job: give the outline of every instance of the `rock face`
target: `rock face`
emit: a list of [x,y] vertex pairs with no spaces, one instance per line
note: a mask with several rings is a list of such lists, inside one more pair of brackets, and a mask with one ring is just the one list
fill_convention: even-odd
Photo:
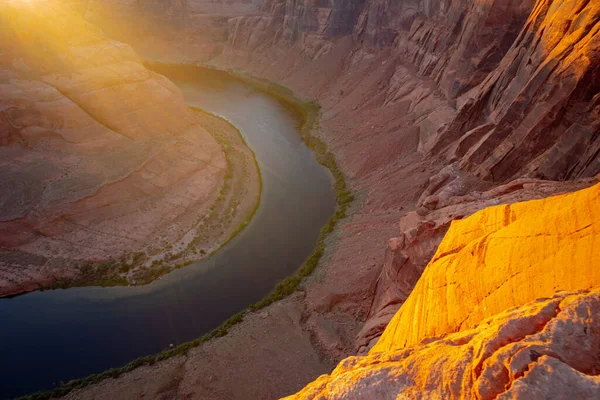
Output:
[[484,192],[473,191],[467,194],[462,194],[468,186],[467,177],[461,175],[455,165],[450,165],[430,179],[430,185],[421,197],[418,210],[406,214],[399,223],[401,236],[390,239],[381,273],[378,279],[371,308],[365,324],[357,338],[356,347],[360,354],[366,352],[377,340],[394,315],[409,296],[427,265],[434,256],[442,240],[452,225],[482,209],[499,204],[509,205],[520,201],[543,198],[559,193],[564,193],[587,187],[598,180],[594,179],[575,182],[555,182],[526,179],[520,179]]
[[418,397],[491,399],[498,398],[561,398],[577,392],[579,398],[595,398],[600,395],[600,381],[597,376],[600,359],[600,292],[589,289],[600,287],[600,274],[596,267],[599,261],[600,215],[597,205],[600,200],[600,184],[578,192],[537,200],[488,208],[452,225],[418,283],[368,356],[344,360],[329,376],[322,376],[293,398],[339,399],[372,397],[385,398],[411,398]]
[[486,77],[481,84],[459,99],[458,115],[447,128],[423,143],[425,150],[435,152],[452,143],[452,157],[461,158],[461,166],[487,179],[502,180],[508,177],[525,175],[554,179],[569,179],[598,174],[600,163],[598,156],[600,145],[597,140],[599,127],[597,95],[600,83],[598,76],[598,50],[600,46],[599,24],[600,4],[583,0],[559,1],[542,1],[538,0],[525,25],[497,68]]
[[434,338],[417,346],[383,352],[372,352],[367,356],[349,358],[341,362],[331,374],[322,376],[297,394],[285,399],[405,399],[428,398],[459,399],[594,399],[600,397],[600,379],[598,375],[598,351],[600,347],[600,291],[560,292],[550,298],[542,299],[508,310],[482,321],[477,328],[450,334],[442,338]]
[[[569,179],[592,176],[600,172],[598,157],[598,112],[596,95],[598,91],[598,20],[600,5],[583,0],[506,2],[500,1],[479,2],[470,0],[453,2],[449,6],[446,1],[368,2],[358,17],[354,2],[347,12],[345,22],[351,23],[357,19],[353,35],[360,44],[359,51],[373,52],[382,48],[391,49],[387,62],[397,63],[396,72],[385,87],[392,91],[394,81],[400,80],[404,94],[415,89],[402,84],[406,64],[414,68],[413,74],[432,81],[447,103],[419,123],[420,133],[419,151],[428,154],[444,153],[449,160],[459,159],[461,167],[489,180],[502,181],[524,175],[548,179]],[[348,33],[336,14],[337,1],[329,8],[310,8],[302,5],[271,7],[272,15],[286,11],[282,19],[283,39],[299,42],[308,58],[320,58],[331,49],[331,39]],[[237,43],[237,37],[257,37],[255,31],[240,33],[247,26],[238,22],[230,37]]]
[[[390,323],[373,352],[415,345],[424,339],[452,332],[474,328],[484,319],[508,308],[521,305],[541,297],[551,297],[556,291],[587,289],[600,286],[600,271],[594,268],[600,257],[598,250],[600,211],[596,205],[600,199],[600,184],[578,192],[521,203],[500,205],[483,210],[463,220],[454,221],[421,278],[403,306]],[[397,328],[410,326],[410,329]]]
[[0,296],[32,289],[56,279],[78,275],[73,266],[83,261],[103,260],[139,250],[147,245],[173,242],[209,207],[228,167],[222,149],[188,109],[178,89],[165,78],[145,69],[130,46],[110,39],[69,7],[57,1],[38,0],[34,2],[8,1],[0,4],[0,118],[2,122],[0,133]]

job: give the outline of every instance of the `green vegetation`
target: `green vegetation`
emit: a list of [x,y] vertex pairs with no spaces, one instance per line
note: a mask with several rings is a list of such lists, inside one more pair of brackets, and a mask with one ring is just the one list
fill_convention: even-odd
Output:
[[[291,94],[290,89],[280,90],[281,86],[259,80],[259,84],[253,83],[256,88],[278,99],[287,109],[295,112],[301,116],[299,128],[304,141],[314,152],[319,163],[330,170],[334,179],[334,189],[337,205],[336,211],[322,228],[313,252],[296,274],[287,278],[276,286],[270,294],[258,302],[249,306],[250,310],[256,311],[288,296],[294,292],[305,278],[311,275],[324,253],[325,249],[325,240],[329,234],[333,232],[339,221],[346,217],[348,209],[354,198],[347,186],[342,172],[339,168],[332,153],[328,151],[325,143],[319,138],[312,134],[319,119],[321,110],[319,103],[312,101],[301,103]],[[255,82],[252,78],[246,78],[249,83]]]
[[[233,230],[227,239],[223,241],[219,247],[211,252],[209,256],[212,256],[229,243],[236,236],[243,231],[250,222],[252,218],[255,214],[259,207],[262,194],[263,183],[260,169],[254,153],[252,151],[252,156],[257,172],[258,170],[259,192],[257,200],[247,219],[241,222],[235,230]],[[191,109],[208,114],[223,121],[225,123],[229,125],[231,129],[235,131],[240,141],[248,148],[247,144],[240,131],[232,124],[226,120],[198,107],[190,107]],[[223,147],[226,154],[230,151],[230,147],[226,143]],[[206,252],[203,248],[200,252],[203,256]],[[220,200],[224,193],[222,189],[219,198]],[[220,141],[219,143],[223,145]]]
[[[274,97],[285,107],[296,114],[299,118],[299,129],[305,142],[314,152],[319,163],[330,170],[334,179],[334,188],[337,205],[336,210],[327,223],[322,228],[313,252],[297,272],[280,283],[262,300],[249,306],[248,309],[232,316],[217,328],[198,339],[180,345],[172,349],[166,350],[156,355],[151,355],[139,358],[120,368],[116,368],[80,379],[71,381],[50,391],[37,393],[19,399],[24,400],[44,400],[64,396],[73,390],[82,388],[109,378],[116,378],[141,366],[150,365],[162,360],[179,355],[185,355],[188,351],[213,338],[225,336],[233,326],[243,321],[243,317],[247,312],[259,310],[271,304],[288,296],[298,289],[303,280],[314,271],[325,251],[325,240],[335,229],[340,220],[346,217],[348,209],[354,198],[351,192],[347,187],[344,177],[335,160],[333,154],[328,151],[325,143],[319,138],[312,134],[320,117],[320,105],[314,101],[302,102],[294,96],[292,91],[280,85],[265,81],[230,73],[234,78],[243,80],[263,92]],[[247,221],[242,223],[223,246],[247,225]],[[178,265],[174,268],[179,268],[183,265]]]

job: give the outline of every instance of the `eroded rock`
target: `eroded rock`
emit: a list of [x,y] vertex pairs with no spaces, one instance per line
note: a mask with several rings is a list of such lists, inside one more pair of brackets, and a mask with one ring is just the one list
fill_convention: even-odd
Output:
[[179,90],[165,78],[146,69],[130,46],[110,39],[63,2],[40,0],[35,2],[7,1],[0,5],[2,61],[0,65],[0,119],[3,123],[0,144],[0,296],[29,290],[62,278],[71,278],[81,272],[73,267],[87,261],[102,261],[138,251],[148,244],[160,246],[177,241],[210,206],[228,169],[222,148],[202,126],[197,116],[188,109]]
[[323,375],[298,393],[285,399],[357,399],[374,398],[383,399],[412,398],[479,399],[484,400],[499,399],[566,398],[593,399],[600,396],[600,379],[597,375],[598,371],[600,340],[600,291],[587,292],[560,292],[550,298],[543,298],[500,313],[481,322],[477,328],[449,334],[440,338],[432,338],[417,345],[382,352],[372,351],[366,356],[349,358],[340,363],[330,375]]
[[469,178],[457,173],[456,168],[448,167],[431,179],[429,187],[419,201],[424,202],[434,196],[437,200],[435,207],[422,212],[423,206],[414,212],[407,213],[401,220],[399,224],[401,236],[391,239],[388,245],[382,271],[378,279],[373,302],[365,324],[357,338],[356,347],[363,353],[369,349],[368,344],[380,336],[392,317],[410,294],[425,268],[433,257],[452,223],[456,222],[488,207],[503,204],[511,204],[523,201],[543,198],[561,193],[565,193],[587,187],[595,183],[596,179],[566,182],[557,182],[528,179],[520,179],[487,191],[473,191],[467,194],[460,195],[468,185]]
[[331,374],[322,376],[292,398],[314,399],[383,398],[411,398],[418,397],[490,399],[501,398],[556,398],[568,388],[581,398],[592,399],[600,395],[600,381],[597,376],[600,358],[600,291],[600,276],[596,267],[600,256],[596,247],[600,236],[597,204],[600,199],[600,184],[578,192],[537,200],[488,208],[452,225],[417,285],[367,356],[347,358]]

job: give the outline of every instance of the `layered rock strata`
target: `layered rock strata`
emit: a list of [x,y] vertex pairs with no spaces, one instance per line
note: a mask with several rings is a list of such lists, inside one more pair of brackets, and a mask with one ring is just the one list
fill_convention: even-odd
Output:
[[357,337],[356,346],[359,353],[364,353],[374,345],[391,319],[411,293],[429,262],[431,261],[444,237],[453,224],[487,207],[503,204],[507,206],[520,201],[543,198],[560,193],[564,193],[587,187],[595,183],[598,179],[564,182],[555,182],[530,179],[520,179],[484,192],[473,191],[466,194],[461,194],[468,185],[465,178],[453,164],[445,168],[438,174],[431,178],[429,187],[423,194],[419,202],[420,206],[417,210],[407,213],[400,221],[399,226],[401,235],[389,240],[382,270],[375,289],[373,302],[365,323]]
[[292,398],[313,399],[426,397],[491,399],[500,398],[561,398],[577,392],[579,398],[590,399],[600,395],[600,382],[597,376],[600,359],[600,314],[598,310],[600,274],[596,266],[599,262],[600,218],[600,184],[578,192],[537,200],[488,208],[452,225],[413,291],[387,327],[382,337],[368,355],[345,360],[329,375],[322,376]]
[[484,320],[475,328],[431,339],[419,345],[383,352],[372,352],[363,357],[351,357],[340,363],[331,374],[322,376],[297,394],[285,399],[361,399],[370,398],[411,399],[424,398],[469,399],[592,399],[600,397],[600,380],[598,376],[598,351],[600,344],[600,291],[560,292],[549,298],[544,298],[510,309]]
[[178,89],[165,78],[146,69],[130,46],[111,39],[69,7],[56,0],[40,0],[34,2],[10,1],[0,4],[0,118],[2,123],[0,145],[0,296],[29,290],[62,278],[76,278],[83,272],[75,267],[89,261],[102,261],[124,257],[125,262],[130,262],[131,254],[152,246],[155,255],[184,236],[213,203],[228,168],[222,148],[202,126],[198,117],[188,109]]

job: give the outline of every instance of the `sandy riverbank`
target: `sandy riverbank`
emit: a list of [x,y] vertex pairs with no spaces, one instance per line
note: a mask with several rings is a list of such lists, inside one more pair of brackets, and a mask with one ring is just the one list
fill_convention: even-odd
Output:
[[[1,297],[18,295],[29,291],[84,286],[122,286],[147,284],[174,270],[210,256],[228,242],[247,225],[258,207],[262,185],[259,169],[253,153],[247,146],[239,131],[233,125],[221,118],[198,109],[193,109],[198,124],[204,127],[223,149],[227,165],[220,188],[210,195],[210,198],[200,204],[195,204],[180,212],[177,219],[147,243],[139,243],[130,251],[105,260],[78,262],[64,259],[52,262],[62,262],[61,268],[71,268],[70,273],[56,276],[52,267],[47,265],[48,261],[39,265],[35,278],[25,285],[11,276],[18,272],[9,268],[0,268]],[[18,262],[21,256],[31,258],[30,255],[14,251],[4,251],[3,258]]]

